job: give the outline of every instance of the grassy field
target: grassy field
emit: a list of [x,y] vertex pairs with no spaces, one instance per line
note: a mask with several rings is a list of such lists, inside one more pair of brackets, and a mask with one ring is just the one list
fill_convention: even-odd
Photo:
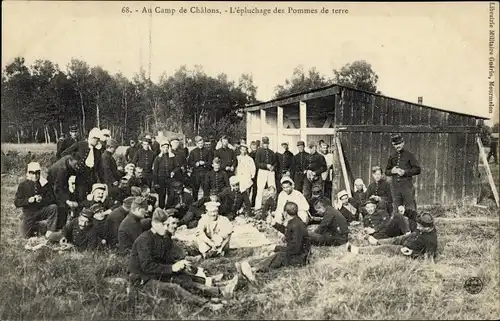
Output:
[[[2,177],[1,199],[0,320],[32,320],[76,319],[87,320],[120,319],[385,319],[500,319],[499,270],[499,224],[496,210],[472,208],[457,208],[444,211],[435,210],[439,240],[439,257],[435,263],[381,255],[355,256],[345,252],[344,248],[314,248],[311,265],[301,268],[288,268],[260,276],[262,281],[258,287],[242,284],[234,299],[218,311],[199,308],[179,298],[173,293],[133,292],[128,297],[124,287],[105,283],[106,277],[126,277],[127,259],[114,253],[59,253],[46,249],[35,252],[25,251],[23,240],[19,238],[18,230],[20,210],[14,208],[13,203],[18,177],[8,173]],[[227,272],[228,276],[234,272],[234,262],[260,254],[259,250],[241,249],[230,252],[227,258],[206,261],[201,264],[212,273]],[[480,294],[469,294],[464,289],[465,280],[474,275],[482,279],[484,286]]]

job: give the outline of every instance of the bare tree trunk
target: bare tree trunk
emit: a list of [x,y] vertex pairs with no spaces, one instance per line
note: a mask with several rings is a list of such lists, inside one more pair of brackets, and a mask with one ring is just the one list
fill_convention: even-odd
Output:
[[127,126],[128,108],[127,99],[126,94],[124,89],[123,94],[123,100],[125,109],[124,124],[124,131],[122,131],[122,143],[124,139],[124,137],[127,133]]
[[37,128],[35,132],[35,142],[38,142],[37,138],[38,136],[39,129]]
[[60,119],[59,121],[59,125],[61,136],[63,132],[63,130],[62,123]]
[[57,141],[57,139],[59,136],[58,135],[57,128],[55,127],[53,127],[53,129],[55,136],[55,141]]
[[86,124],[86,119],[84,105],[83,99],[83,95],[81,91],[77,91],[79,92],[81,106],[82,116],[82,136],[85,136]]
[[100,97],[99,92],[96,97],[96,122],[97,128],[100,128],[100,110],[99,105]]
[[18,144],[21,144],[20,136],[20,132],[18,128],[16,129],[17,135]]

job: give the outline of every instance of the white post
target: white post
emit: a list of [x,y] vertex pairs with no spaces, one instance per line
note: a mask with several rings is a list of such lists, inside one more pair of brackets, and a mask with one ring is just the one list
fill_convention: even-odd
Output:
[[306,102],[300,101],[299,105],[300,113],[300,140],[304,141],[307,147],[307,107]]
[[246,137],[247,145],[249,148],[251,140],[251,139],[250,135],[252,130],[252,121],[251,117],[252,117],[251,113],[247,111],[246,114]]
[[259,136],[258,140],[261,140],[264,135],[265,137],[266,119],[266,111],[263,109],[261,109],[260,112],[260,138]]
[[277,109],[277,133],[276,146],[276,150],[277,152],[279,148],[281,143],[284,142],[283,133],[283,107],[278,106]]

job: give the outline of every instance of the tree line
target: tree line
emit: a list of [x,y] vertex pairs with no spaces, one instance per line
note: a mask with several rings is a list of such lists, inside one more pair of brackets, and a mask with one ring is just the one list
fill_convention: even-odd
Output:
[[[18,57],[2,69],[1,89],[2,93],[1,104],[2,123],[1,134],[2,142],[26,143],[31,142],[53,142],[73,124],[78,125],[81,137],[85,137],[92,127],[108,128],[122,144],[145,133],[155,133],[160,130],[167,130],[184,134],[189,137],[201,134],[215,137],[225,134],[235,138],[245,136],[245,119],[239,111],[246,105],[258,102],[256,98],[257,87],[250,74],[242,74],[237,82],[231,81],[223,73],[213,77],[206,74],[200,65],[190,69],[182,65],[172,76],[162,75],[157,83],[152,82],[142,69],[130,79],[119,73],[112,75],[100,66],[89,66],[85,61],[74,59],[63,69],[49,60],[37,60],[28,67],[23,57]],[[335,83],[377,93],[378,77],[366,61],[356,61],[344,66],[339,70],[333,70],[332,78],[324,77],[313,67],[306,73],[301,66],[297,67],[283,85],[275,86],[275,98]]]

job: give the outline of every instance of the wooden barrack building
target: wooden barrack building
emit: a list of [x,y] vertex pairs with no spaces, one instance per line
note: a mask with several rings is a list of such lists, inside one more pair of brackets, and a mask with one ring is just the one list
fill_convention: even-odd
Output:
[[[480,131],[480,125],[486,118],[475,115],[452,112],[339,85],[333,85],[245,107],[247,127],[247,141],[260,140],[264,136],[270,137],[270,148],[276,151],[282,142],[288,142],[292,153],[297,153],[296,143],[300,140],[306,142],[323,140],[331,146],[337,156],[335,165],[334,192],[347,188],[346,181],[351,189],[354,179],[361,177],[367,186],[372,181],[371,170],[372,166],[378,165],[385,169],[389,155],[394,151],[390,139],[391,133],[401,133],[406,143],[405,148],[414,153],[422,168],[422,172],[415,180],[417,203],[421,205],[460,205],[479,196],[480,182],[478,169],[479,157],[479,149],[476,140]],[[343,165],[339,158],[345,160]]]

